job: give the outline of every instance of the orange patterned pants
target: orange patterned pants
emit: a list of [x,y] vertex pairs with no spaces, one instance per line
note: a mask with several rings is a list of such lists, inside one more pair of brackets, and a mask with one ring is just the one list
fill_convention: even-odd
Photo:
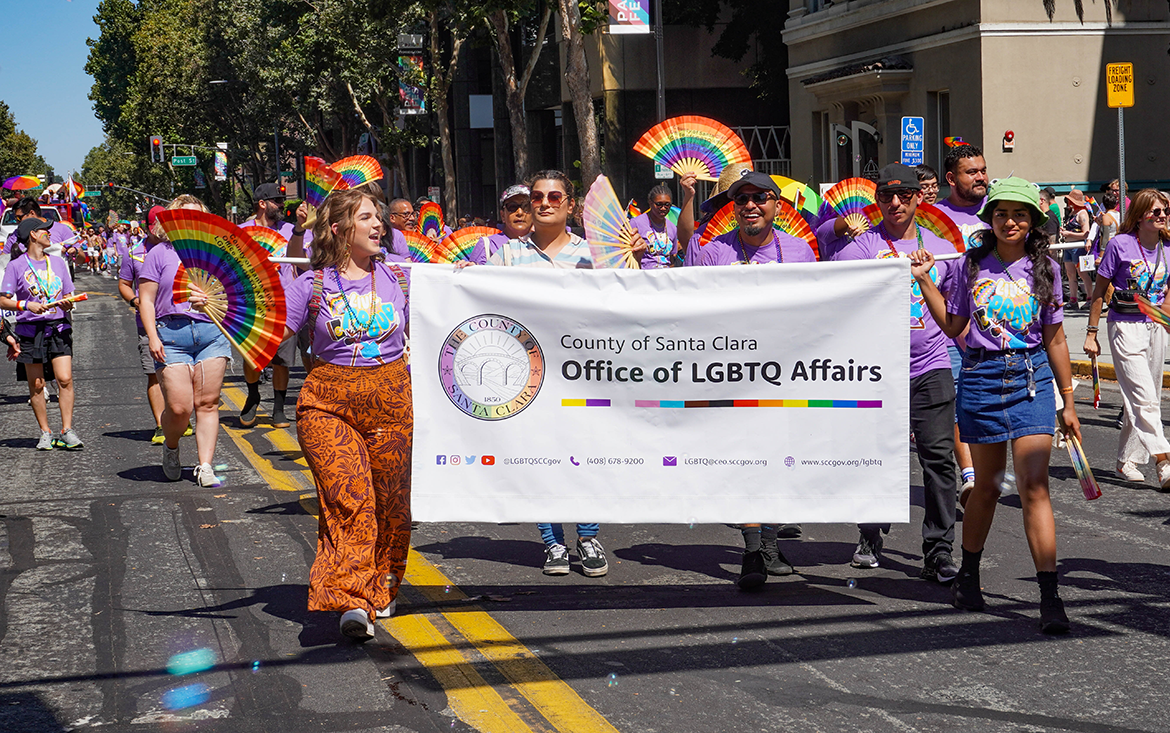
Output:
[[301,387],[297,409],[297,436],[317,486],[320,509],[317,554],[310,573],[308,605],[310,611],[366,610],[371,617],[395,598],[405,570],[411,530],[410,491],[413,420],[410,376],[402,359],[379,367],[351,367],[318,363]]

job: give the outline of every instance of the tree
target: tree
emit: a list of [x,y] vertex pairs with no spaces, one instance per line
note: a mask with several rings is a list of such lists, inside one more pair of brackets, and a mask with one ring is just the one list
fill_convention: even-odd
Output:
[[127,101],[130,90],[129,79],[133,78],[137,65],[136,53],[132,38],[143,14],[131,0],[100,0],[94,20],[101,30],[98,39],[87,39],[86,43],[91,50],[84,70],[95,80],[88,98],[94,102],[95,115],[102,121],[104,132],[123,138],[126,132],[122,125],[122,110]]
[[551,0],[546,0],[543,5],[533,47],[523,68],[519,73],[512,48],[513,42],[511,28],[515,26],[523,11],[531,12],[534,8],[524,8],[511,11],[502,7],[491,10],[487,18],[500,63],[513,140],[512,145],[516,180],[525,180],[529,169],[526,101],[527,88],[530,82],[543,46],[552,12]]
[[449,116],[448,96],[463,45],[467,39],[467,31],[458,23],[450,23],[451,45],[448,57],[443,59],[440,37],[440,9],[431,10],[430,21],[430,52],[432,68],[430,92],[438,128],[444,179],[444,200],[443,209],[447,225],[453,229],[457,219],[457,192]]
[[18,128],[15,117],[6,103],[0,100],[0,181],[12,176],[20,175],[39,174],[47,168],[43,165],[38,166],[38,161],[44,163],[37,153],[37,142],[26,133]]
[[590,79],[584,46],[581,11],[577,0],[557,0],[563,39],[566,43],[566,63],[565,75],[571,98],[580,148],[582,180],[585,187],[590,186],[600,173],[600,155],[596,120],[594,114]]

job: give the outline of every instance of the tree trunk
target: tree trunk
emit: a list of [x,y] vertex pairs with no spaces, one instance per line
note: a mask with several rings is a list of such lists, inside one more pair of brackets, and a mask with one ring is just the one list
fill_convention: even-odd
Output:
[[578,136],[581,159],[581,169],[583,188],[589,188],[600,173],[600,160],[596,122],[594,116],[589,73],[585,53],[583,38],[580,28],[580,13],[576,0],[558,0],[562,31],[562,36],[566,43],[566,81],[570,92]]
[[492,12],[488,17],[500,60],[513,139],[512,143],[515,173],[515,180],[523,181],[528,177],[529,169],[526,100],[526,90],[542,48],[552,10],[551,5],[546,3],[533,50],[522,74],[518,74],[512,50],[512,39],[506,12],[502,9]]
[[442,61],[439,52],[438,35],[439,31],[438,12],[432,12],[430,19],[430,43],[432,70],[432,93],[439,134],[441,155],[444,177],[444,201],[443,208],[446,225],[454,230],[457,219],[457,190],[452,148],[451,131],[448,116],[448,95],[465,37],[455,35],[456,30],[452,28],[453,40],[450,58],[446,62],[446,69],[440,74],[437,67]]

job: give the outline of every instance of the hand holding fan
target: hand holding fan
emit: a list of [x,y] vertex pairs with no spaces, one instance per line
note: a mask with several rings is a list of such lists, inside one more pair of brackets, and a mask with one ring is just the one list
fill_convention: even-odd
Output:
[[850,178],[839,182],[826,191],[822,201],[836,216],[845,218],[847,224],[863,231],[870,227],[870,221],[864,212],[865,207],[876,203],[876,184],[872,181],[862,178]]
[[693,171],[700,180],[716,181],[726,166],[751,162],[750,153],[738,135],[725,125],[715,120],[699,116],[688,115],[668,119],[651,128],[634,144],[634,150],[673,170],[677,174],[681,176]]
[[306,228],[312,227],[316,220],[316,212],[330,193],[335,190],[343,190],[349,187],[341,173],[328,166],[323,159],[306,155],[304,159],[306,188],[304,197],[308,210],[308,216],[305,223]]
[[348,188],[354,188],[361,185],[383,179],[383,174],[380,164],[373,157],[362,155],[345,158],[337,161],[329,167],[341,175]]
[[47,309],[51,309],[59,307],[67,303],[74,303],[86,301],[88,300],[88,293],[84,292],[72,294],[46,304],[45,303]]
[[598,269],[640,269],[639,259],[634,255],[632,243],[634,235],[625,212],[619,202],[612,186],[604,175],[599,175],[585,196],[583,207],[583,221],[594,267]]
[[217,216],[197,210],[179,209],[162,212],[157,219],[182,262],[175,277],[173,301],[181,303],[200,293],[207,297],[202,310],[239,350],[250,365],[259,370],[267,366],[283,339],[285,328],[285,297],[276,266],[269,259],[269,251],[234,224]]
[[418,220],[419,232],[437,241],[441,239],[441,235],[443,224],[442,209],[438,203],[431,201],[425,201],[418,211]]
[[276,230],[256,225],[241,227],[241,230],[250,236],[267,250],[270,256],[279,257],[285,257],[287,253],[288,240]]

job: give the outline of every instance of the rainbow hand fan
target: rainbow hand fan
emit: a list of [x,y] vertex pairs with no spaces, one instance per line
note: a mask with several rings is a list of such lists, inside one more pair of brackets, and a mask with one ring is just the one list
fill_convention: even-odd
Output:
[[822,203],[821,197],[809,186],[781,175],[771,175],[772,179],[776,182],[781,191],[781,197],[799,211],[811,227],[818,214]]
[[583,220],[594,268],[599,269],[640,269],[640,263],[632,248],[633,231],[610,183],[604,175],[599,175],[586,194],[583,206]]
[[737,229],[738,223],[734,216],[734,202],[729,202],[719,209],[708,221],[700,233],[699,245],[704,246],[717,237]]
[[288,242],[286,238],[276,230],[256,225],[241,227],[241,231],[245,232],[266,249],[271,256],[280,257],[286,257]]
[[[915,221],[918,225],[950,243],[960,254],[966,251],[961,232],[950,217],[944,212],[931,204],[919,203],[915,215]],[[879,205],[875,203],[863,208],[862,215],[870,226],[877,226],[884,220],[884,216]]]
[[337,161],[329,167],[341,175],[346,184],[350,188],[382,179],[383,173],[380,165],[373,157],[362,155],[345,158]]
[[267,366],[275,354],[284,336],[286,311],[284,291],[275,264],[270,261],[268,250],[234,224],[217,216],[197,210],[178,209],[160,213],[157,219],[182,262],[175,277],[173,300],[178,303],[188,300],[193,286],[207,294],[209,299],[204,312],[237,347],[249,364],[259,370]]
[[441,207],[438,203],[431,201],[425,201],[418,211],[418,222],[419,232],[436,240],[440,239],[443,227],[443,215]]
[[307,204],[318,209],[332,190],[345,190],[349,185],[344,179],[342,173],[328,166],[322,158],[306,156],[304,160],[306,188],[304,197]]
[[1093,389],[1094,393],[1093,398],[1093,405],[1094,409],[1099,409],[1100,399],[1100,376],[1096,356],[1091,357],[1091,368]]
[[813,251],[818,261],[820,260],[818,243],[815,232],[798,210],[783,200],[778,200],[776,217],[773,221],[773,228],[807,242]]
[[726,166],[751,162],[750,154],[740,137],[728,127],[717,121],[706,117],[688,115],[668,119],[651,128],[634,144],[634,150],[671,169],[680,176],[693,171],[701,180],[716,181]]
[[1170,331],[1170,315],[1140,294],[1135,296],[1135,300],[1143,314],[1150,318],[1153,322],[1158,324],[1168,331]]
[[862,178],[851,178],[840,181],[829,189],[823,197],[823,202],[837,217],[844,217],[849,224],[865,229],[869,227],[869,219],[863,212],[866,206],[876,203],[876,184],[872,181]]
[[415,231],[403,230],[402,233],[406,240],[410,261],[423,263],[442,262],[439,247],[439,243]]
[[1099,498],[1102,494],[1079,440],[1071,432],[1065,435],[1067,448],[1075,472],[1086,500],[1093,500]]
[[482,226],[469,226],[456,231],[441,240],[438,247],[439,252],[444,258],[441,262],[471,261],[471,257],[476,245],[482,238],[498,234],[500,230],[494,228]]

